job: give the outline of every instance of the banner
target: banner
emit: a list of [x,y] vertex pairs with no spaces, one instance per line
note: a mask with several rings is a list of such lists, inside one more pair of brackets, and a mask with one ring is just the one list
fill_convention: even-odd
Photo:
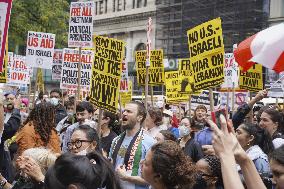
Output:
[[96,106],[109,111],[115,113],[118,103],[118,95],[120,87],[121,67],[122,62],[124,58],[124,54],[125,44],[123,41],[115,39],[99,36],[95,36],[94,39],[95,55],[92,79],[91,82],[91,90],[90,99],[92,103]]
[[166,72],[165,75],[166,94],[166,99],[167,103],[174,102],[186,102],[189,100],[189,96],[188,94],[184,94],[180,93],[178,89],[179,87],[180,79],[179,75],[179,71],[173,71],[169,72]]
[[224,47],[222,33],[221,21],[220,17],[215,19],[207,22],[193,28],[187,31],[190,59],[194,76],[194,90],[206,89],[212,87],[218,86],[224,82]]
[[[195,110],[198,105],[204,105],[207,109],[207,111],[210,111],[210,104],[209,91],[201,91],[203,92],[199,95],[192,95],[191,98],[191,109],[194,110]],[[220,99],[220,93],[218,92],[213,91],[213,100],[214,104],[213,102],[215,108],[218,107]]]
[[120,99],[122,100],[120,100],[122,108],[123,106],[124,108],[126,104],[132,101],[132,83],[129,79],[128,86],[128,91],[124,92],[120,92]]
[[[24,84],[29,84],[30,82],[30,75],[29,77],[30,72],[30,68],[26,65],[26,61],[25,56],[18,55],[14,54],[14,56],[11,55],[13,55],[10,51],[9,53],[8,70],[9,70],[8,73],[7,77],[8,79],[8,85],[18,86]],[[11,58],[13,57],[13,59]]]
[[[164,73],[163,54],[163,50],[151,50],[150,55],[150,64],[148,76],[150,85],[163,85],[164,83]],[[145,85],[146,71],[146,58],[147,52],[145,51],[136,51],[136,56],[135,54],[136,60],[137,78],[139,86],[140,85]]]
[[243,72],[241,68],[240,71],[239,85],[240,89],[244,89],[248,90],[252,92],[257,92],[261,90],[263,90],[263,74],[262,65],[258,64],[254,64],[247,72]]
[[5,46],[6,46],[5,48],[5,52],[4,61],[2,65],[2,72],[0,74],[0,83],[6,83],[7,81],[7,74],[8,58],[9,58],[8,55],[8,41]]
[[124,60],[123,59],[121,66],[121,73],[120,88],[120,92],[127,92],[128,90],[128,81],[129,83],[128,74],[128,69],[127,62]]
[[46,69],[52,69],[54,51],[55,41],[55,34],[37,32],[29,31],[28,33],[27,42],[26,57],[26,61],[28,66],[34,68],[34,67]]
[[193,73],[191,68],[190,59],[179,59],[178,61],[178,65],[179,77],[180,79],[178,91],[181,93],[189,94],[192,93],[192,89],[194,85],[193,77]]
[[63,50],[61,49],[55,49],[54,52],[53,60],[52,71],[52,80],[60,80],[61,78],[62,65],[63,57]]
[[93,45],[92,41],[93,29],[93,23],[95,12],[95,5],[93,1],[89,1],[91,2],[71,2],[70,13],[69,25],[68,42],[68,47],[92,47]]
[[8,43],[6,39],[7,39],[8,33],[7,35],[8,31],[10,18],[11,9],[12,5],[12,0],[0,0],[0,72],[2,72],[4,62],[5,54],[6,43]]
[[80,60],[81,62],[81,79],[80,84],[81,90],[88,91],[90,90],[90,83],[92,72],[92,67],[94,54],[93,51],[83,50],[81,52],[81,61],[80,59],[79,50],[73,49],[64,48],[63,51],[63,63],[62,67],[60,85],[60,89],[70,89],[77,90],[78,84],[78,67]]
[[224,82],[221,86],[221,88],[225,89],[234,88],[238,88],[239,73],[239,69],[238,65],[235,60],[234,55],[233,53],[226,53],[225,56],[224,74],[225,77]]

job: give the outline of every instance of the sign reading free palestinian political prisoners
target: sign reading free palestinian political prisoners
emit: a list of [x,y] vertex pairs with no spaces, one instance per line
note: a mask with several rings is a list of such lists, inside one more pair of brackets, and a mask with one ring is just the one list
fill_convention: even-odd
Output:
[[246,90],[258,92],[258,91],[263,90],[263,74],[262,65],[260,64],[254,64],[247,72],[243,72],[241,67],[240,70],[239,85],[240,89],[244,89]]
[[55,49],[54,52],[53,60],[52,71],[52,80],[60,80],[61,78],[62,63],[63,59],[63,50],[61,49]]
[[124,58],[124,54],[125,44],[123,41],[111,38],[104,37],[100,36],[94,36],[94,42],[95,54],[92,79],[91,82],[91,88],[90,99],[93,104],[101,108],[115,113],[118,104],[120,84],[121,74],[121,65]]
[[220,17],[215,19],[207,22],[193,28],[187,31],[190,59],[192,67],[194,78],[194,90],[205,89],[212,87],[218,86],[224,82],[224,47],[222,33],[221,21]]
[[54,53],[55,39],[55,34],[37,32],[29,31],[28,34],[27,40],[26,59],[27,65],[30,67],[34,67],[46,69],[52,69],[53,57]]
[[71,2],[70,13],[69,27],[68,40],[68,47],[92,47],[93,45],[92,41],[93,27],[93,23],[95,11],[95,5],[93,1],[88,1],[90,2]]
[[189,95],[187,94],[183,94],[178,91],[180,81],[179,72],[180,71],[169,71],[171,72],[166,72],[165,75],[166,94],[166,97],[167,103],[174,102],[184,102],[188,101],[189,97]]
[[77,89],[78,85],[78,66],[80,61],[81,63],[81,79],[80,84],[81,90],[89,91],[90,89],[90,83],[92,71],[92,66],[94,54],[93,51],[83,50],[81,52],[81,56],[80,58],[79,50],[73,49],[64,48],[63,51],[63,61],[61,75],[60,88],[63,89]]
[[[5,52],[6,44],[9,42],[5,39],[7,39],[9,25],[11,9],[12,5],[12,0],[0,0],[0,71],[1,73],[3,68],[2,64],[4,64]],[[8,49],[7,50],[8,52]]]
[[[150,65],[148,74],[149,76],[149,84],[152,85],[163,85],[164,83],[164,74],[163,55],[163,50],[151,50],[150,55]],[[136,64],[137,76],[138,84],[143,85],[145,85],[146,71],[146,60],[147,52],[143,50],[144,51],[136,51]]]

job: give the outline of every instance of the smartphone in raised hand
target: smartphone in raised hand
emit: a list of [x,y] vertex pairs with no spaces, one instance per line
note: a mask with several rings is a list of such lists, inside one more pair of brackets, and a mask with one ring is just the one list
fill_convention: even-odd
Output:
[[219,127],[217,128],[221,128],[220,114],[221,115],[223,115],[227,120],[227,113],[226,109],[218,109],[218,110],[211,112],[212,121]]

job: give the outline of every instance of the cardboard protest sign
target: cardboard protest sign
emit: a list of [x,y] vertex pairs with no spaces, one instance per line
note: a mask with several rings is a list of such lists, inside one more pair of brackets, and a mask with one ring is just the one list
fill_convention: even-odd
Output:
[[10,17],[11,10],[12,4],[12,0],[0,0],[0,71],[1,73],[3,68],[2,64],[4,64],[5,52],[6,45],[8,42],[7,40],[8,32]]
[[83,50],[81,52],[81,57],[80,59],[79,51],[75,49],[71,49],[65,48],[63,50],[63,62],[61,74],[60,87],[62,89],[70,89],[77,90],[78,82],[78,67],[80,60],[81,62],[81,79],[80,84],[81,90],[88,91],[90,90],[90,83],[92,72],[92,67],[94,54],[93,51]]
[[128,66],[126,61],[124,61],[126,60],[122,61],[121,68],[121,73],[120,88],[120,92],[127,92],[128,90],[128,81],[129,83],[128,76]]
[[30,72],[30,68],[28,67],[26,63],[25,56],[17,55],[15,53],[12,59],[11,55],[12,57],[12,53],[9,52],[8,75],[7,74],[8,80],[7,84],[16,86],[24,84],[29,84],[30,80],[30,75],[29,77]]
[[70,13],[69,27],[68,40],[68,47],[92,47],[93,45],[92,41],[93,29],[93,23],[95,11],[95,5],[93,1],[88,1],[90,2],[71,2]]
[[254,64],[247,72],[242,71],[242,69],[240,69],[240,73],[239,84],[240,89],[245,89],[253,92],[253,91],[257,92],[261,90],[263,90],[263,74],[262,65],[258,64]]
[[193,28],[187,31],[190,59],[192,67],[194,78],[194,90],[206,89],[212,87],[218,86],[224,82],[224,47],[222,33],[221,21],[220,17],[215,19],[207,22]]
[[165,72],[165,76],[166,94],[166,99],[167,103],[174,102],[184,102],[188,101],[189,97],[189,95],[188,94],[184,94],[180,93],[178,89],[179,87],[180,79],[179,75],[179,71],[172,71],[170,72]]
[[131,102],[132,98],[132,83],[129,79],[128,86],[128,91],[124,92],[120,92],[120,102],[122,107],[125,107],[126,104],[130,102]]
[[[163,50],[151,50],[150,55],[150,65],[148,75],[149,73],[149,84],[152,85],[163,85],[164,83],[164,73],[163,54]],[[145,51],[136,51],[136,64],[137,76],[138,84],[143,85],[145,85],[146,71],[146,60],[147,52]]]
[[224,76],[225,76],[224,82],[221,86],[221,88],[238,88],[239,73],[239,69],[238,65],[235,60],[234,55],[233,53],[226,53],[225,56],[224,72]]
[[4,61],[2,65],[2,72],[0,74],[0,83],[6,83],[7,81],[7,72],[8,68],[7,70],[8,62],[8,57],[9,59],[8,54],[8,43],[6,43],[5,52]]
[[27,40],[26,59],[27,65],[30,67],[34,67],[46,69],[52,69],[54,51],[55,41],[55,34],[46,33],[29,31],[28,34]]
[[[191,109],[194,110],[195,110],[198,105],[203,105],[208,109],[206,110],[210,111],[210,104],[209,91],[201,91],[203,92],[199,95],[192,95],[191,98]],[[213,101],[214,107],[217,107],[220,103],[219,104],[220,98],[220,93],[218,92],[213,91]]]
[[180,81],[178,90],[180,93],[184,93],[188,94],[192,93],[193,81],[194,83],[193,77],[193,73],[191,68],[190,59],[179,59],[178,62],[178,68]]
[[92,74],[90,99],[92,103],[96,106],[101,108],[112,112],[116,112],[116,110],[118,103],[118,97],[119,99],[118,93],[120,88],[121,66],[124,56],[125,43],[123,41],[115,39],[99,36],[94,36],[94,42],[95,54],[93,70]]
[[60,80],[61,78],[62,65],[63,57],[63,50],[61,49],[55,49],[54,52],[53,60],[52,71],[52,80]]

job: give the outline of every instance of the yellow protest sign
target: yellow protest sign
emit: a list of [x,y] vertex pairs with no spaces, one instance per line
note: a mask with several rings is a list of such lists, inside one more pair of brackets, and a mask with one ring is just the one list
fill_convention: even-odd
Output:
[[130,102],[131,102],[132,98],[132,83],[130,79],[128,82],[128,91],[126,92],[120,92],[120,98],[122,100],[120,100],[122,108],[123,106],[124,108],[126,104]]
[[221,21],[220,17],[215,19],[207,22],[193,28],[187,31],[190,58],[194,79],[194,91],[202,89],[206,89],[212,87],[218,86],[224,82],[224,47],[222,33]]
[[0,83],[6,83],[7,81],[7,74],[8,58],[8,37],[7,39],[5,49],[5,53],[4,60],[2,66],[2,72],[0,74]]
[[191,68],[190,59],[179,59],[178,62],[178,68],[180,81],[179,86],[178,92],[179,90],[179,92],[188,94],[192,93],[193,79],[193,73]]
[[258,91],[263,90],[263,73],[262,75],[263,70],[262,65],[258,64],[254,64],[247,72],[243,72],[241,67],[240,69],[239,86],[240,89],[243,89],[248,90],[253,92],[253,91],[257,92]]
[[[163,50],[151,50],[150,55],[150,65],[148,75],[149,73],[149,84],[152,85],[160,85],[164,84],[164,74],[163,55]],[[145,85],[146,71],[146,57],[147,53],[144,49],[143,51],[136,51],[135,55],[136,61],[137,78],[139,86],[140,85]]]
[[189,95],[187,94],[183,94],[178,91],[180,81],[179,76],[179,71],[172,71],[170,72],[165,72],[165,77],[166,93],[166,97],[167,103],[172,102],[184,102],[188,101],[189,97]]
[[37,76],[36,83],[37,81],[37,86],[39,91],[44,91],[44,86],[43,77],[43,73],[41,68],[38,68],[37,71],[38,71]]
[[122,60],[124,59],[124,54],[125,44],[123,41],[111,38],[104,37],[100,36],[94,36],[94,44],[95,54],[93,67],[92,72],[92,77],[90,87],[90,101],[96,106],[102,109],[110,111],[115,113],[118,105],[119,91],[120,87],[121,67]]

